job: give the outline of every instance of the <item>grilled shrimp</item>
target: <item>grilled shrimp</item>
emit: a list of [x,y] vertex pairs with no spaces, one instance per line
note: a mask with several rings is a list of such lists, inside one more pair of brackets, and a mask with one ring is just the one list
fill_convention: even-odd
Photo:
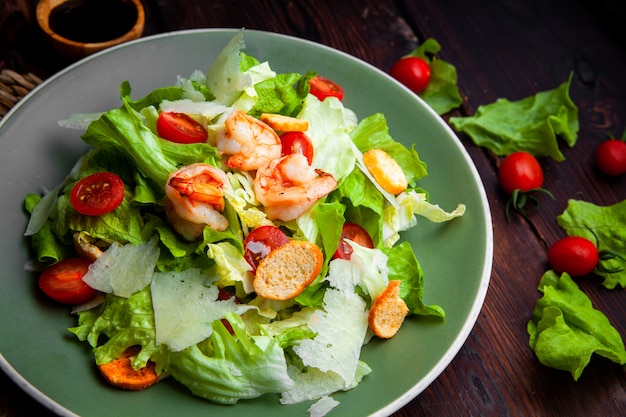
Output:
[[221,213],[224,209],[224,188],[228,183],[225,173],[216,167],[202,163],[196,163],[184,167],[170,174],[166,183],[165,190],[167,198],[165,208],[168,219],[176,231],[189,241],[194,241],[200,239],[205,225],[219,231],[225,230],[228,226],[228,221]]
[[258,200],[264,207],[268,218],[286,221],[293,220],[304,213],[319,199],[333,191],[337,187],[337,182],[331,174],[310,167],[305,156],[298,153],[294,153],[270,161],[258,170],[253,181],[254,192]]
[[263,122],[237,109],[227,117],[224,123],[224,129],[217,133],[216,146],[219,152],[230,156],[226,164],[229,168],[247,171],[255,170],[271,160],[281,156],[281,143],[278,135],[273,129]]

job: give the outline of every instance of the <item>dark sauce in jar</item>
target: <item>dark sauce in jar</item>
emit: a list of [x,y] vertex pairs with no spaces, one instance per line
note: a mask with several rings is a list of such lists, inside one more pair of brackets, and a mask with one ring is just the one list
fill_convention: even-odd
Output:
[[60,5],[52,10],[49,19],[49,25],[52,30],[64,38],[78,42],[89,43],[97,43],[112,40],[124,35],[132,29],[138,17],[138,13],[134,4],[129,0],[73,0]]

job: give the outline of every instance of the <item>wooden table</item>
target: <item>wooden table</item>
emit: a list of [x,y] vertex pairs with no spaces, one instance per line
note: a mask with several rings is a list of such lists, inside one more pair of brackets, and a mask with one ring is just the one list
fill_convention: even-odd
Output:
[[[626,199],[626,175],[612,180],[600,175],[593,167],[593,152],[608,131],[619,135],[626,127],[626,44],[623,39],[626,10],[621,0],[572,1],[563,0],[495,1],[414,0],[306,1],[159,0],[144,0],[147,11],[146,35],[181,29],[223,27],[258,29],[298,36],[342,50],[386,71],[401,56],[411,51],[424,39],[434,37],[443,47],[439,57],[457,66],[460,88],[466,103],[452,115],[472,115],[478,106],[505,97],[514,101],[560,85],[572,70],[574,74],[570,94],[579,108],[580,130],[577,144],[571,149],[561,145],[567,161],[541,160],[546,174],[545,187],[553,192],[556,199],[542,198],[541,209],[527,220],[515,215],[509,224],[504,217],[505,196],[497,186],[498,159],[463,135],[459,136],[480,172],[492,208],[495,248],[492,278],[484,306],[470,337],[451,364],[431,386],[393,416],[614,416],[626,414],[626,368],[595,355],[577,383],[568,373],[541,366],[529,347],[526,325],[539,294],[536,285],[547,267],[546,248],[564,234],[555,221],[571,197],[607,206]],[[0,52],[6,66],[20,72],[32,71],[44,79],[69,63],[58,58],[43,45],[34,25],[29,31],[27,15],[23,23],[14,19],[0,31]],[[626,337],[626,294],[623,289],[606,290],[597,278],[580,279],[580,286],[596,307],[604,312],[622,336]],[[1,374],[0,416],[51,415]]]

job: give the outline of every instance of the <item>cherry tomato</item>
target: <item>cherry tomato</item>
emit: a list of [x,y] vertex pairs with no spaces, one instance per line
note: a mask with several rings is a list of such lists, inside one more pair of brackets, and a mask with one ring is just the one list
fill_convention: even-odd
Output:
[[271,251],[289,242],[289,239],[285,233],[277,227],[269,225],[265,226],[261,226],[253,230],[246,238],[244,242],[244,258],[252,268],[252,272],[255,273],[257,267],[261,260],[267,256]]
[[70,201],[75,210],[83,215],[94,216],[99,216],[110,212],[117,208],[123,200],[124,196],[124,184],[122,179],[114,173],[108,172],[100,172],[88,176],[82,179],[75,184],[70,194]]
[[541,188],[544,179],[542,169],[539,163],[533,155],[525,152],[514,152],[506,157],[501,164],[498,175],[500,185],[505,192],[510,195],[517,189],[523,192]]
[[314,148],[311,140],[305,133],[297,131],[283,133],[280,137],[282,148],[282,155],[287,155],[295,153],[303,154],[307,159],[309,165],[311,165],[314,157]]
[[412,56],[402,58],[393,65],[390,70],[390,75],[414,92],[419,93],[423,92],[429,84],[431,76],[430,66],[424,59]]
[[605,174],[611,176],[618,176],[626,173],[626,142],[618,139],[609,139],[600,144],[595,153],[595,163],[599,170]]
[[353,223],[345,223],[343,226],[339,242],[339,246],[333,256],[333,259],[340,258],[348,261],[351,257],[353,250],[349,243],[344,240],[346,239],[350,240],[360,245],[369,248],[374,248],[373,242],[368,232],[360,225]]
[[335,97],[340,100],[343,100],[344,94],[344,90],[340,85],[333,81],[321,76],[317,75],[309,80],[310,88],[310,93],[316,97],[321,101],[328,97]]
[[168,112],[162,112],[157,119],[157,130],[160,137],[169,141],[182,144],[201,143],[206,142],[208,138],[207,130],[201,124],[184,113]]
[[50,266],[43,271],[39,278],[39,287],[47,296],[56,301],[67,304],[80,304],[88,301],[94,297],[98,292],[94,289],[88,286],[81,278],[87,273],[91,261],[83,258],[69,258],[58,262]]
[[552,245],[548,252],[548,261],[554,270],[560,273],[566,272],[573,277],[578,277],[586,275],[592,272],[596,267],[599,261],[599,253],[594,243],[582,237],[576,236],[569,236],[561,239]]

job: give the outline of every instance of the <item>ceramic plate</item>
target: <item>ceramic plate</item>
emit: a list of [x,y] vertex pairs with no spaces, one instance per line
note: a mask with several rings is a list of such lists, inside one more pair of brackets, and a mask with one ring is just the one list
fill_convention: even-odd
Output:
[[[128,79],[136,99],[158,87],[174,84],[178,75],[187,76],[197,69],[205,70],[236,31],[208,29],[169,33],[145,38],[93,55],[63,70],[36,88],[0,122],[0,213],[0,267],[0,353],[0,366],[30,395],[61,415],[107,416],[152,416],[161,415],[208,416],[306,416],[309,403],[282,407],[275,394],[229,406],[217,406],[195,396],[172,379],[141,392],[126,392],[111,387],[101,381],[87,345],[77,341],[66,329],[76,324],[68,309],[48,302],[36,289],[36,276],[22,269],[29,258],[28,242],[23,236],[27,220],[21,205],[25,194],[55,187],[87,148],[79,139],[80,131],[61,128],[56,123],[74,113],[98,112],[119,106],[119,85]],[[409,318],[395,337],[388,341],[375,340],[364,348],[362,358],[374,369],[356,389],[333,396],[341,403],[330,415],[390,415],[424,390],[445,369],[466,340],[479,314],[488,287],[492,258],[492,232],[488,202],[477,171],[455,134],[425,103],[381,71],[349,55],[312,42],[265,32],[245,31],[246,53],[269,63],[278,72],[314,70],[340,83],[346,90],[344,104],[362,118],[379,111],[386,115],[392,136],[408,146],[415,145],[430,174],[418,184],[430,192],[430,200],[451,211],[461,202],[467,205],[466,215],[449,223],[435,224],[423,220],[402,238],[411,242],[425,273],[425,303],[442,305],[447,315],[446,320]]]

